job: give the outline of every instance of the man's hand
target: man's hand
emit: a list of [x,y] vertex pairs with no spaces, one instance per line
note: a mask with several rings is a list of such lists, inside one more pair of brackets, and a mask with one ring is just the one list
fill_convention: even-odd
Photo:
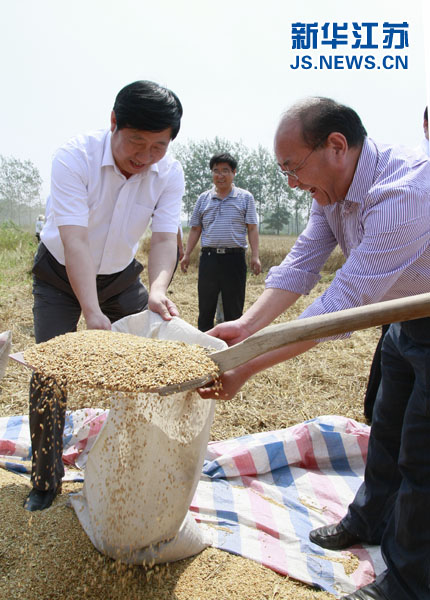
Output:
[[258,256],[255,257],[251,256],[251,270],[254,275],[259,275],[261,272],[261,264],[260,260]]
[[153,291],[151,290],[149,294],[148,304],[148,308],[152,311],[158,313],[164,320],[169,321],[174,316],[179,316],[179,312],[175,304],[163,293],[159,291]]
[[[247,366],[242,366],[235,369],[224,372],[220,378],[222,389],[208,385],[197,390],[200,396],[207,399],[229,400],[233,398],[253,372],[248,372]],[[238,343],[249,336],[252,333],[238,320],[226,322],[219,324],[212,329],[206,332],[209,335],[223,340],[230,346]]]
[[185,253],[180,262],[181,270],[183,273],[187,273],[188,268],[190,261],[190,255]]
[[84,314],[85,321],[86,323],[87,329],[111,330],[111,323],[108,317],[106,317],[100,310],[100,312],[87,315]]
[[197,390],[200,396],[205,399],[230,400],[237,394],[247,379],[244,372],[241,372],[240,368],[225,372],[220,378],[222,389],[217,387],[208,385]]
[[233,321],[228,321],[217,325],[212,329],[206,332],[207,334],[212,336],[223,340],[230,346],[231,346],[250,336],[251,332],[246,329],[242,324],[238,318],[237,320]]

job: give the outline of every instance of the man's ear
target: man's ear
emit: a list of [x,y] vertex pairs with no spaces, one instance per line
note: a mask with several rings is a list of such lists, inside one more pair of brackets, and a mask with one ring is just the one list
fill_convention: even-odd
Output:
[[116,116],[114,110],[112,110],[111,113],[111,132],[114,132],[117,126]]
[[327,147],[331,148],[335,155],[339,157],[343,156],[348,150],[348,145],[347,141],[345,137],[342,133],[337,132],[333,132],[329,134],[326,143]]

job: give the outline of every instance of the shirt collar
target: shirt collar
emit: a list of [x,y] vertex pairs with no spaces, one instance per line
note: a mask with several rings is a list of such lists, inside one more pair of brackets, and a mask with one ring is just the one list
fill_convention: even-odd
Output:
[[226,200],[226,199],[231,197],[233,198],[237,197],[238,193],[238,191],[235,185],[233,183],[232,185],[232,189],[228,195],[223,199],[219,198],[216,193],[216,189],[214,185],[210,191],[212,200],[213,199]]
[[[105,141],[102,161],[101,166],[112,166],[117,173],[121,173],[116,164],[112,153],[111,142],[111,138],[112,132],[108,130]],[[158,163],[153,163],[149,168],[149,170],[143,173],[134,175],[131,177],[137,177],[146,176],[148,171],[159,172]]]
[[354,175],[353,179],[346,195],[345,200],[350,202],[361,203],[364,199],[367,192],[372,186],[375,176],[378,159],[378,151],[375,143],[371,139],[366,137],[364,141]]

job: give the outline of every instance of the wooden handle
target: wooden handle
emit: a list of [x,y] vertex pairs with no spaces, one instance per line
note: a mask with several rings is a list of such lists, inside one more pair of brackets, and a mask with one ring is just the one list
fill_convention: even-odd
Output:
[[224,372],[245,363],[254,358],[263,354],[294,342],[312,340],[380,325],[430,316],[430,293],[419,295],[362,306],[331,313],[300,319],[281,324],[269,326],[254,334],[245,340],[227,349],[211,354],[211,358],[219,365],[220,371]]

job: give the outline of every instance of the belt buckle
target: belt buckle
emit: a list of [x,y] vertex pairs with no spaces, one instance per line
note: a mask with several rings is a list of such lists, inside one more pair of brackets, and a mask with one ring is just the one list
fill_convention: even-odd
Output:
[[216,253],[219,254],[224,254],[226,253],[226,249],[224,248],[216,248]]

